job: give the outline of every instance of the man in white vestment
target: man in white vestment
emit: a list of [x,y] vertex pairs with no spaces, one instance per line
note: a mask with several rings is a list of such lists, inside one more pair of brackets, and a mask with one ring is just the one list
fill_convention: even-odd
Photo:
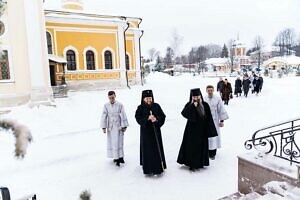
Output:
[[109,102],[104,105],[101,120],[101,127],[103,131],[104,134],[107,134],[107,157],[112,158],[116,165],[120,167],[120,163],[125,163],[124,160],[124,152],[123,147],[124,137],[124,133],[129,124],[128,123],[127,117],[125,112],[124,107],[121,103],[115,100],[116,99],[116,95],[114,91],[109,91],[108,94]]
[[216,155],[217,149],[221,147],[220,127],[224,127],[224,120],[229,119],[228,114],[225,109],[222,100],[219,95],[215,95],[214,92],[214,88],[212,85],[208,85],[206,89],[207,94],[208,95],[204,96],[204,101],[208,103],[210,107],[211,112],[218,135],[219,136],[209,138],[209,157],[214,160]]

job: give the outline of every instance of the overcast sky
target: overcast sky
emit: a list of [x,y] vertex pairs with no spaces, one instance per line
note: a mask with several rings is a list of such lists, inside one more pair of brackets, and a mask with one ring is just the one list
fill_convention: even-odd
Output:
[[[184,38],[181,47],[181,53],[187,53],[191,47],[203,44],[214,43],[222,45],[232,39],[236,39],[238,34],[241,41],[243,41],[247,46],[251,46],[256,35],[261,35],[266,45],[271,45],[279,31],[285,28],[293,28],[297,34],[297,38],[299,38],[300,32],[300,0],[108,0],[104,1],[100,0],[83,0],[84,4],[85,10],[100,14],[121,15],[126,16],[139,17],[143,19],[141,26],[145,33],[142,39],[142,52],[144,56],[147,56],[149,48],[154,48],[160,51],[161,55],[165,55],[165,48],[170,45],[172,40],[172,32],[176,29],[179,34]],[[45,0],[45,4],[46,8],[61,8],[61,0]]]

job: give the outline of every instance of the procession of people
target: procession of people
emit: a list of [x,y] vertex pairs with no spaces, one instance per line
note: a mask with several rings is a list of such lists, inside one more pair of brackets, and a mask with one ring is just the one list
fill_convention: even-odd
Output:
[[246,72],[242,78],[242,79],[238,76],[235,81],[234,90],[234,94],[233,92],[231,84],[226,77],[224,80],[221,76],[217,84],[217,90],[220,94],[221,98],[224,103],[224,105],[228,105],[231,98],[232,99],[233,97],[233,93],[237,98],[241,96],[242,93],[244,93],[244,97],[248,97],[249,90],[251,89],[251,93],[254,94],[258,95],[262,91],[263,83],[263,79],[261,75],[256,75],[258,74],[253,73],[249,76]]
[[[190,95],[188,100],[180,114],[186,119],[186,123],[177,159],[177,163],[186,167],[191,171],[195,171],[205,167],[209,166],[209,160],[215,160],[217,153],[217,149],[221,148],[221,133],[220,128],[224,126],[224,121],[230,118],[224,106],[229,104],[229,100],[233,98],[232,94],[233,92],[231,84],[227,79],[220,78],[217,87],[217,93],[215,93],[214,86],[207,84],[206,91],[206,95],[203,96],[200,88],[194,88],[190,90]],[[163,144],[161,127],[165,124],[166,116],[160,104],[154,101],[153,90],[143,90],[141,96],[141,101],[135,112],[135,118],[140,127],[140,164],[145,176],[161,176],[167,167]],[[104,105],[101,118],[101,126],[103,133],[107,135],[107,157],[111,159],[119,167],[125,163],[124,156],[124,134],[129,125],[123,104],[117,101],[115,91],[108,91],[108,98],[109,102]],[[262,77],[254,74],[250,76],[244,75],[241,81],[240,76],[235,80],[234,91],[234,95],[239,98],[243,92],[246,98],[251,88],[252,93],[261,93],[263,81]]]
[[[206,99],[214,97],[213,99],[217,98],[216,95],[203,98],[200,88],[191,89],[189,99],[181,113],[183,117],[187,119],[186,127],[184,131],[182,143],[179,152],[177,162],[188,167],[192,171],[202,168],[209,165],[209,158],[214,159],[216,153],[216,149],[220,148],[219,133],[219,125],[229,117],[224,109],[220,104],[221,100],[219,97],[215,103],[203,101]],[[137,108],[135,115],[136,122],[140,125],[140,164],[143,170],[143,173],[147,176],[161,175],[167,168],[163,145],[161,129],[165,122],[166,116],[158,103],[154,102],[154,98],[152,90],[142,90],[141,104]],[[116,166],[120,167],[122,163],[125,164],[123,147],[124,141],[124,133],[129,125],[123,104],[116,100],[116,93],[109,90],[108,95],[109,102],[104,105],[101,118],[101,126],[103,133],[107,135],[107,157],[112,159]],[[213,87],[208,85],[208,88]]]

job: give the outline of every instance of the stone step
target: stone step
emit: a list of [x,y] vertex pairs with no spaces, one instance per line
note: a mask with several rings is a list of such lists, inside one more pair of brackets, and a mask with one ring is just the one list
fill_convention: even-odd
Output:
[[230,195],[229,195],[225,197],[218,199],[221,200],[234,200],[238,199],[244,195],[238,192],[235,193]]
[[[262,195],[256,192],[252,192],[248,194],[245,195],[238,192],[233,194],[232,194],[228,196],[224,197],[218,200],[279,200],[286,199],[278,194],[271,193],[267,193]],[[292,198],[286,198],[287,199],[294,199]]]

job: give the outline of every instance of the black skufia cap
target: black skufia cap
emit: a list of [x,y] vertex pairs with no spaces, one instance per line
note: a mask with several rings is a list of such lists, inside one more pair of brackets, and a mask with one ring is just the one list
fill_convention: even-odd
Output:
[[191,95],[194,96],[201,96],[201,92],[199,88],[194,88],[196,89],[191,89]]
[[193,88],[195,89],[191,89],[190,92],[190,102],[192,100],[192,96],[201,96],[201,100],[203,101],[203,98],[200,88]]
[[148,97],[152,97],[153,103],[154,101],[154,99],[152,90],[146,90],[142,91],[142,94],[141,103],[143,103],[144,98]]

